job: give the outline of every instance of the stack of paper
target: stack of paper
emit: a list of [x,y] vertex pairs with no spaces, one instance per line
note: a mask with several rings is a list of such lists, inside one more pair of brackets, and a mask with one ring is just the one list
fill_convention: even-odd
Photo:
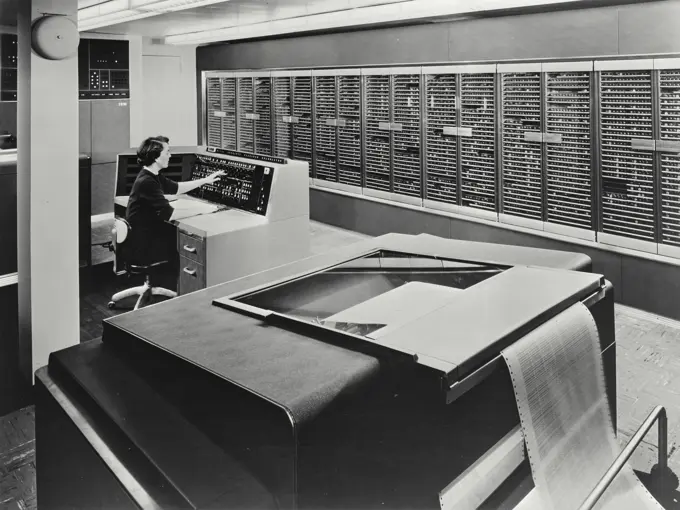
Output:
[[[538,328],[503,352],[510,371],[533,477],[543,510],[577,510],[608,469],[620,451],[615,437],[606,394],[597,327],[588,309],[583,304],[578,303]],[[663,509],[645,489],[629,466],[625,466],[598,503],[597,509],[618,510]]]

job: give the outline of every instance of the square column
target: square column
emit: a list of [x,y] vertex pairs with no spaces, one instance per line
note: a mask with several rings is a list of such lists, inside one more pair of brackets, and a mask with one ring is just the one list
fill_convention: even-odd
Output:
[[77,54],[62,60],[48,60],[37,54],[31,47],[31,28],[34,22],[45,15],[63,15],[77,23],[77,0],[21,0],[18,4],[18,160],[17,165],[18,197],[19,358],[21,373],[32,382],[35,370],[47,364],[49,353],[79,343],[79,277],[78,232],[78,79]]

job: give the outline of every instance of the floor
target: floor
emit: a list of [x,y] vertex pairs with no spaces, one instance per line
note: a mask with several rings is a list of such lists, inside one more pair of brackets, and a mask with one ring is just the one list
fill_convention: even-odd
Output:
[[[665,405],[668,415],[668,428],[669,466],[674,473],[680,472],[680,323],[627,307],[616,305],[617,364],[618,376],[618,435],[620,443],[625,445],[655,405]],[[34,408],[30,406],[0,418],[0,509],[37,509],[35,486]],[[110,262],[112,254],[105,248],[94,246],[92,255],[96,265],[90,275],[92,282],[88,289],[84,287],[81,298],[81,342],[101,337],[103,319],[128,309],[110,310],[107,306],[110,296],[115,292],[131,284],[126,278],[114,277]],[[361,240],[366,236],[311,221],[310,230],[312,253],[320,253]],[[657,433],[654,427],[630,462],[644,482],[648,483],[650,470],[657,460]],[[93,245],[107,240],[111,222],[103,222],[93,226]],[[680,492],[674,491],[662,502],[667,509],[680,508]]]

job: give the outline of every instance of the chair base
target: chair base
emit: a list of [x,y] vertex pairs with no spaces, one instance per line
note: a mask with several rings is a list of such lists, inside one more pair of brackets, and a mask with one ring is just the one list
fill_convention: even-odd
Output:
[[176,297],[177,293],[173,291],[160,287],[151,286],[150,282],[147,280],[143,285],[123,290],[113,295],[108,305],[109,308],[113,309],[119,301],[132,296],[139,296],[139,297],[133,309],[136,310],[141,307],[143,302],[151,297],[151,296],[156,295],[172,298]]

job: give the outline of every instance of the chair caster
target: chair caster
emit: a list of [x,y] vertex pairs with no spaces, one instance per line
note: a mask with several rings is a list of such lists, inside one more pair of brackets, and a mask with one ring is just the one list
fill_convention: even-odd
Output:
[[110,309],[114,309],[116,307],[116,303],[114,301],[110,301],[109,303],[108,301],[108,308]]

